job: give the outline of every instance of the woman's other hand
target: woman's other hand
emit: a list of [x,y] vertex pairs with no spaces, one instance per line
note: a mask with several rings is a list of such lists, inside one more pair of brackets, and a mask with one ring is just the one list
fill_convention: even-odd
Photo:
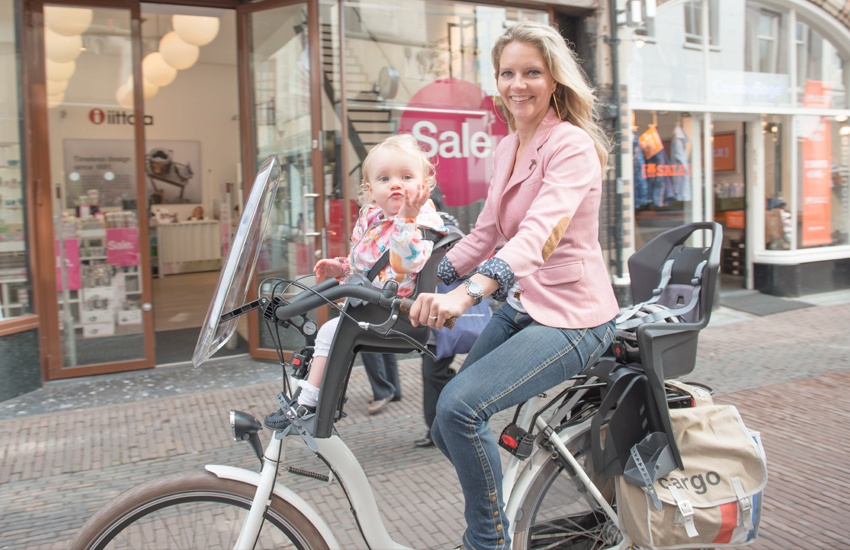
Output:
[[460,317],[472,304],[472,299],[461,288],[462,294],[454,291],[447,294],[429,293],[422,293],[418,296],[410,310],[409,318],[413,326],[424,325],[431,328],[440,329],[447,325],[451,328],[454,319]]
[[321,259],[316,264],[314,268],[314,273],[317,279],[317,282],[321,282],[329,278],[341,278],[344,274],[344,267],[342,263],[335,259]]

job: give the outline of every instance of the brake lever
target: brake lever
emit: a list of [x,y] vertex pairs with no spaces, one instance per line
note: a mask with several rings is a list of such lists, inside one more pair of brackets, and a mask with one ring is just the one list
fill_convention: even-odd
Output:
[[403,339],[414,347],[414,348],[427,355],[436,361],[436,357],[434,353],[429,350],[427,346],[423,346],[417,341],[408,335],[393,328],[398,321],[399,313],[403,311],[409,311],[409,307],[412,301],[406,298],[399,298],[397,297],[392,300],[390,307],[390,314],[385,322],[378,324],[374,324],[366,322],[358,322],[358,325],[361,329],[374,332],[385,337],[390,336]]

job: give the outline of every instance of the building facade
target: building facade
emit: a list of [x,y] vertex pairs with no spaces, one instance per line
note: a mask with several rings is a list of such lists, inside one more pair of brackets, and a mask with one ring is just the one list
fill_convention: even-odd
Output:
[[634,217],[632,247],[637,248],[662,228],[687,221],[714,220],[724,225],[723,288],[746,288],[781,296],[798,296],[850,286],[850,132],[848,94],[850,47],[847,15],[839,5],[806,2],[737,0],[669,1],[659,4],[655,19],[630,31],[621,51],[628,63],[623,75],[628,87],[631,194],[627,200]]
[[[147,368],[163,363],[164,343],[190,339],[183,327],[199,327],[219,268],[257,167],[272,154],[283,162],[282,184],[260,253],[257,279],[309,277],[316,257],[343,255],[356,209],[361,162],[372,145],[394,132],[413,132],[435,158],[446,207],[468,230],[481,210],[491,171],[494,146],[508,131],[493,102],[496,91],[489,46],[505,27],[523,19],[555,23],[573,44],[603,99],[602,122],[623,138],[608,170],[600,236],[618,288],[629,284],[625,258],[659,231],[688,221],[719,220],[726,230],[723,285],[788,296],[846,286],[848,218],[847,172],[850,161],[846,66],[849,43],[846,16],[835,6],[788,0],[776,4],[734,0],[670,0],[657,6],[644,2],[642,17],[597,0],[516,2],[304,0],[165,2],[0,0],[0,357],[0,401],[30,390],[49,380]],[[265,330],[259,315],[248,315],[238,330],[253,357],[274,358],[271,338],[291,338]]]

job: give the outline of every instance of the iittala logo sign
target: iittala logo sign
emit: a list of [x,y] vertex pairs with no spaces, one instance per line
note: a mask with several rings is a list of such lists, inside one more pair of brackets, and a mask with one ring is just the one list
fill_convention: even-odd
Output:
[[[98,108],[94,108],[89,111],[88,117],[91,123],[98,125],[104,124],[111,125],[135,125],[135,115],[121,110],[105,110]],[[154,123],[154,117],[151,115],[144,115],[144,126],[152,126]]]

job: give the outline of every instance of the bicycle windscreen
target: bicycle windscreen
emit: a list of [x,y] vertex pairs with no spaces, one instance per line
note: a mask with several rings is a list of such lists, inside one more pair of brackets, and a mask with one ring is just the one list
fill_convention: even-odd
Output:
[[222,315],[244,305],[263,240],[264,231],[270,216],[280,178],[280,166],[276,156],[272,156],[260,166],[229,251],[197,342],[192,361],[195,366],[199,366],[217,352],[232,336],[237,326],[238,316],[220,322]]

